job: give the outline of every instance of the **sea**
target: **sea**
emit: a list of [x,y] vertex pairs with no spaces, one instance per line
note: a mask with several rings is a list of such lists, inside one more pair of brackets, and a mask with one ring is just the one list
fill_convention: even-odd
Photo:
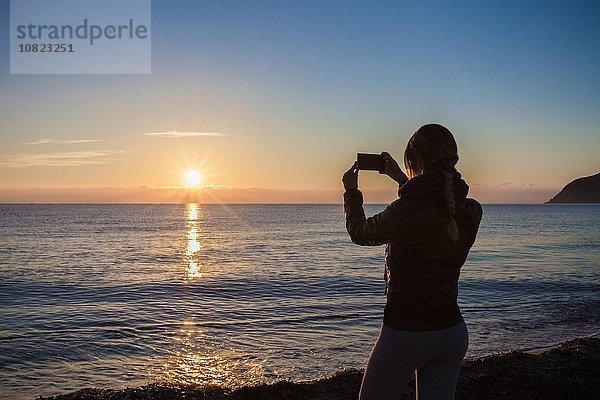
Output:
[[[88,387],[120,388],[140,386],[150,382],[203,384],[236,387],[280,380],[306,381],[328,376],[346,368],[363,368],[381,326],[384,303],[384,247],[363,247],[352,244],[345,230],[342,205],[208,205],[191,203],[168,205],[0,205],[0,398],[18,399],[54,395]],[[470,341],[467,359],[495,353],[551,346],[571,338],[595,335],[600,331],[600,204],[544,204],[534,205],[484,204],[480,231],[461,273],[458,300],[469,329]],[[386,205],[366,205],[367,215],[382,211]]]

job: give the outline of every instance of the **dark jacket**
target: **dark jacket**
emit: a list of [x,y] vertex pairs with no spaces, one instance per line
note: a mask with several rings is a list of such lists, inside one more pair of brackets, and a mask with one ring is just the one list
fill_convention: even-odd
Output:
[[344,194],[344,206],[347,230],[353,242],[360,245],[371,246],[386,244],[385,271],[387,301],[384,313],[384,323],[392,328],[415,331],[447,329],[463,320],[457,302],[459,273],[475,240],[483,213],[481,205],[476,200],[466,197],[469,188],[459,172],[454,170],[453,183],[456,212],[455,218],[459,231],[459,241],[454,243],[447,233],[449,218],[444,191],[444,175],[440,172],[428,172],[409,180],[399,190],[399,197],[382,212],[365,219],[362,193],[357,189],[349,189]]

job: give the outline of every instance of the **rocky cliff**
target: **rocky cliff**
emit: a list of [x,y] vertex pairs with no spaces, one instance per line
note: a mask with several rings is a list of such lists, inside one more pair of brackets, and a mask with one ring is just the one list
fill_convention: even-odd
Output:
[[576,179],[569,183],[555,196],[549,201],[546,203],[600,203],[600,173],[590,176]]

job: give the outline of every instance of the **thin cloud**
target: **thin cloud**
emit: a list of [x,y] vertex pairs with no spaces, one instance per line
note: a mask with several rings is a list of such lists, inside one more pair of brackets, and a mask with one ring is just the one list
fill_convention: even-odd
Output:
[[76,140],[70,140],[60,141],[59,143],[71,144],[86,143],[92,143],[103,142],[106,140],[96,139],[80,139]]
[[508,187],[512,186],[513,181],[507,181],[503,182],[494,186],[498,187]]
[[178,138],[187,137],[201,137],[205,136],[212,137],[222,137],[228,135],[218,132],[206,132],[184,131],[178,131],[172,130],[174,131],[156,132],[147,132],[143,134],[148,136],[165,137]]
[[0,166],[14,168],[39,167],[64,167],[107,164],[119,160],[110,156],[125,152],[121,150],[89,150],[87,151],[76,151],[57,153],[41,153],[37,154],[29,153],[14,154],[0,157]]
[[37,145],[50,143],[67,144],[93,143],[102,142],[105,140],[95,139],[84,139],[66,140],[44,139],[40,139],[30,142],[23,143],[26,145]]
[[27,142],[23,144],[30,145],[36,145],[49,143],[55,141],[52,139],[41,139],[31,142]]

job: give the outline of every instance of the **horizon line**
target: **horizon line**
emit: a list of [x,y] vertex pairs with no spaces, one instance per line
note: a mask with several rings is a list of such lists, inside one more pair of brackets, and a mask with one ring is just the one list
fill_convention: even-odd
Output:
[[[13,202],[4,202],[0,201],[0,206],[13,205],[102,205],[185,205],[189,204],[208,205],[334,205],[338,206],[343,205],[343,202],[336,203],[332,202],[192,202],[105,202],[21,202],[17,203]],[[566,203],[536,202],[479,202],[483,205],[595,205],[600,203]],[[362,205],[388,205],[391,203],[385,202],[366,202]]]

